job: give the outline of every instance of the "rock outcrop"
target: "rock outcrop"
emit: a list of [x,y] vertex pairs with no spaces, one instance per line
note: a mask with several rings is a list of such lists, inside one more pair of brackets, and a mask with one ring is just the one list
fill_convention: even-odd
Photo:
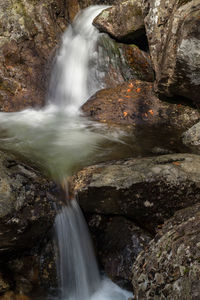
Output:
[[145,32],[144,25],[144,20],[142,14],[141,1],[133,0],[129,0],[120,3],[104,10],[94,19],[93,23],[101,32],[105,32],[109,34],[113,38],[121,42],[126,42],[133,43],[139,37],[143,36]]
[[65,10],[65,1],[59,0],[32,1],[16,0],[7,0],[1,1],[0,8],[0,17],[1,21],[0,32],[0,111],[17,111],[28,107],[44,105],[47,86],[49,79],[50,67],[53,55],[61,34],[66,27]]
[[176,213],[173,218],[169,219],[164,225],[162,229],[157,235],[147,248],[146,251],[141,252],[133,266],[133,282],[135,297],[138,300],[148,300],[152,299],[159,300],[184,299],[190,300],[199,299],[200,291],[199,279],[200,273],[200,235],[199,231],[200,221],[200,204],[198,203],[197,205],[187,208]]
[[71,187],[75,192],[81,206],[86,213],[94,213],[108,215],[116,215],[125,216],[135,221],[143,227],[154,232],[158,226],[174,214],[178,210],[200,202],[200,157],[196,155],[182,154],[173,154],[154,157],[130,159],[123,161],[116,161],[100,164],[85,168],[72,178],[71,183]]
[[198,121],[200,116],[198,111],[184,105],[178,104],[174,104],[162,101],[154,94],[153,90],[152,83],[145,82],[137,80],[133,80],[119,85],[115,88],[100,90],[87,101],[82,107],[82,109],[86,116],[92,118],[93,120],[116,125],[125,125],[135,129],[137,126],[150,127],[163,127],[171,129],[175,131],[179,130],[183,132]]
[[0,151],[0,260],[7,256],[14,253],[16,255],[20,252],[38,246],[40,241],[53,224],[55,215],[55,210],[54,206],[56,201],[56,187],[54,183],[44,178],[39,172],[16,159],[14,156],[5,154]]
[[199,122],[193,126],[185,132],[184,132],[182,136],[183,142],[193,153],[200,154],[200,122]]
[[185,1],[175,0],[170,1],[162,0],[157,1],[143,0],[143,13],[145,16],[145,24],[147,37],[148,37],[150,53],[155,71],[156,75],[156,83],[155,87],[158,92],[166,96],[172,97],[177,95],[191,99],[195,103],[199,104],[200,80],[200,34],[199,30],[200,22],[199,16],[200,10],[200,4],[198,0],[189,0]]

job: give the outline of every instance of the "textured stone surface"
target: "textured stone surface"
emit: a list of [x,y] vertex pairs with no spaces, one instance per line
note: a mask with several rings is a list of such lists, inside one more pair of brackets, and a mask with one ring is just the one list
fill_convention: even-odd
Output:
[[127,216],[149,230],[154,231],[157,226],[170,217],[178,210],[187,207],[200,201],[200,157],[196,155],[182,154],[173,154],[155,157],[143,158],[139,158],[122,161],[116,161],[95,165],[84,169],[71,179],[71,187],[77,195],[80,204],[85,212],[109,215],[116,215]]
[[152,241],[146,251],[140,253],[136,261],[133,266],[133,283],[136,300],[151,300],[149,299],[162,300],[166,299],[169,300],[177,300],[181,299],[186,300],[198,300],[200,297],[200,287],[199,283],[200,269],[200,234],[199,230],[200,224],[200,204],[198,203],[197,205],[187,208],[176,213],[174,217],[167,221],[164,225],[162,229],[157,235],[154,241]]
[[129,0],[120,3],[104,10],[94,19],[93,24],[102,32],[108,33],[115,39],[122,42],[134,42],[135,39],[143,35],[144,35],[144,23],[141,6],[141,1],[133,0]]
[[23,250],[38,246],[40,241],[52,225],[54,221],[55,214],[54,205],[57,196],[56,187],[54,183],[46,179],[36,170],[17,160],[14,156],[5,154],[1,152],[0,155],[0,258],[6,255],[7,256],[12,253],[16,255]]
[[61,34],[66,27],[65,12],[65,2],[62,0],[29,1],[21,0],[5,0],[0,2],[0,17],[1,21],[0,28],[0,111],[16,111],[31,106],[40,106],[44,104],[47,85],[49,80],[50,66],[50,62],[54,54],[54,50],[59,41]]
[[155,88],[162,94],[169,96],[179,95],[190,99],[199,104],[200,79],[200,30],[199,32],[200,24],[199,14],[200,12],[200,4],[198,0],[190,0],[186,1],[172,0],[173,1],[159,0],[154,1],[148,0],[143,0],[143,12],[145,16],[145,22],[146,30],[149,43],[149,47],[154,69],[156,73],[156,83]]
[[139,253],[147,246],[151,239],[151,235],[146,232],[138,227],[132,222],[124,217],[112,216],[97,215],[93,215],[88,218],[88,223],[97,251],[97,255],[100,265],[103,269],[108,277],[112,279],[116,283],[124,288],[132,289],[131,278],[132,280],[132,265],[136,258]]
[[200,154],[200,122],[199,122],[193,126],[185,132],[184,133],[182,136],[183,142],[186,146],[190,148],[191,151],[195,153]]
[[89,79],[92,84],[94,79],[101,84],[101,88],[115,87],[119,84],[134,78],[147,81],[154,81],[154,73],[152,68],[151,61],[149,55],[145,52],[141,50],[135,45],[128,45],[117,42],[111,38],[106,34],[101,34],[97,42],[96,49],[90,62],[90,68]]
[[154,127],[161,127],[170,128],[174,130],[181,130],[182,132],[196,123],[199,119],[199,112],[196,110],[186,106],[178,104],[174,104],[162,101],[154,94],[151,83],[144,82],[137,80],[132,80],[130,81],[119,85],[115,88],[100,90],[87,101],[82,107],[82,109],[87,117],[91,117],[93,120],[103,122],[110,124],[127,125],[133,128],[137,126]]

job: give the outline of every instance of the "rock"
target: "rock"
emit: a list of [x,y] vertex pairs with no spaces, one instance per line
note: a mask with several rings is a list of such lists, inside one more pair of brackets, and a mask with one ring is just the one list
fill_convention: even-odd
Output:
[[97,253],[100,264],[108,277],[112,279],[116,283],[122,287],[131,290],[132,268],[132,264],[135,260],[140,251],[144,249],[147,245],[151,239],[151,235],[146,232],[138,227],[132,222],[123,217],[113,216],[109,216],[93,215],[89,219],[89,228],[92,233],[93,239],[96,243]]
[[183,139],[183,143],[194,153],[200,154],[200,122],[199,122],[193,126],[184,133],[183,133],[182,137]]
[[5,260],[5,254],[8,258],[12,254],[22,254],[22,251],[38,246],[41,240],[54,223],[55,211],[54,207],[57,194],[56,185],[47,179],[34,169],[21,162],[12,155],[8,155],[0,152],[0,259]]
[[104,10],[94,19],[93,23],[101,32],[105,32],[109,34],[113,38],[121,42],[125,42],[134,43],[135,39],[144,35],[145,33],[143,15],[142,17],[141,1],[133,0],[129,0],[120,3]]
[[176,96],[186,97],[199,105],[200,77],[200,33],[199,28],[200,22],[199,18],[200,8],[200,4],[198,0],[188,0],[184,1],[180,0],[174,0],[170,1],[162,0],[157,1],[143,0],[143,12],[145,16],[145,23],[146,31],[149,43],[149,47],[153,65],[156,75],[156,83],[155,88],[159,93],[169,97]]
[[84,212],[94,214],[94,213],[108,215],[118,215],[127,217],[134,221],[142,227],[152,232],[156,231],[157,226],[161,224],[178,210],[187,207],[200,201],[200,156],[189,154],[171,154],[155,157],[139,158],[103,163],[88,167],[77,173],[77,175],[71,178],[71,188],[75,193]]
[[200,221],[200,205],[199,203],[194,206],[185,209],[178,212],[169,220],[165,223],[162,229],[146,250],[141,252],[138,257],[133,266],[133,283],[135,294],[135,299],[141,300],[156,299],[162,300],[167,299],[171,300],[186,299],[200,299],[200,287],[199,283],[200,269],[200,263],[199,259],[200,255],[200,235],[199,231]]
[[0,17],[1,21],[0,32],[0,111],[15,111],[32,106],[40,106],[44,105],[47,86],[49,81],[50,67],[55,48],[58,43],[61,34],[66,27],[65,12],[65,5],[63,0],[50,0],[41,1],[37,0],[33,2],[20,0],[6,0],[0,2]]
[[1,273],[0,274],[0,295],[5,293],[10,290],[10,285],[8,281],[4,279]]
[[199,119],[199,112],[196,110],[181,104],[175,104],[164,102],[157,98],[152,89],[152,83],[144,82],[137,80],[131,80],[131,81],[121,84],[114,88],[100,90],[87,101],[82,107],[82,109],[86,116],[92,118],[93,120],[111,124],[128,126],[132,129],[138,127],[156,127],[160,129],[162,127],[175,130],[184,131],[196,123]]
[[[94,67],[90,71],[91,82],[93,78],[95,78],[96,74],[101,74],[101,78],[102,88],[114,87],[123,82],[134,78],[146,81],[154,81],[154,73],[151,65],[151,61],[149,55],[145,52],[141,50],[135,45],[128,45],[117,42],[112,39],[106,34],[102,34],[98,40],[97,49],[97,53],[95,53],[93,60],[91,63]],[[98,60],[96,59],[96,55],[98,55]]]

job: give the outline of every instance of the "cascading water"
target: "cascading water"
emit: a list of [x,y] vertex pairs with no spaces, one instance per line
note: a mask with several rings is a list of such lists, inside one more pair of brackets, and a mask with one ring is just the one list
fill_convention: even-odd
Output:
[[[0,113],[0,127],[3,134],[1,138],[1,148],[15,151],[37,163],[49,171],[54,179],[61,181],[73,172],[78,166],[93,162],[94,158],[101,152],[100,143],[104,141],[119,141],[117,133],[107,132],[103,126],[90,121],[82,117],[79,109],[89,96],[102,87],[101,78],[102,74],[96,74],[92,78],[88,67],[92,59],[97,58],[95,44],[98,38],[98,32],[92,25],[92,20],[105,6],[95,6],[87,9],[78,15],[74,23],[69,27],[64,35],[61,49],[57,56],[51,80],[48,102],[45,108],[39,110],[29,109],[16,113]],[[61,287],[61,300],[125,300],[132,295],[122,290],[106,278],[101,280],[93,252],[86,224],[76,201],[72,200],[57,214],[55,225],[60,254],[58,265]]]

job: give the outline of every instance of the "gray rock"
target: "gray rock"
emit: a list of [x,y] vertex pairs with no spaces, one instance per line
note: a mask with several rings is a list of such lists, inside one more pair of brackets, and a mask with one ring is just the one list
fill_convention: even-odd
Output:
[[145,23],[146,31],[149,43],[149,47],[154,69],[156,73],[156,83],[155,87],[158,92],[166,96],[182,96],[190,99],[199,104],[200,79],[200,40],[199,21],[200,5],[199,0],[185,0],[187,1],[175,0],[170,1],[162,0],[143,0],[143,13],[145,16]]
[[174,214],[177,210],[187,207],[200,201],[200,157],[195,155],[183,154],[174,154],[155,157],[139,158],[122,161],[116,161],[95,165],[84,169],[71,179],[71,187],[77,195],[80,204],[85,212],[109,215],[116,215],[127,216],[149,230],[154,231],[156,227]]
[[93,24],[102,32],[108,33],[115,39],[122,42],[134,42],[135,39],[143,35],[145,31],[144,28],[144,23],[141,6],[141,1],[133,0],[129,0],[120,3],[104,10],[94,19]]
[[123,217],[118,216],[114,216],[92,215],[88,220],[89,227],[92,234],[93,239],[97,250],[97,255],[101,266],[105,272],[108,277],[112,279],[116,283],[122,287],[128,289],[132,290],[131,278],[132,280],[132,265],[138,255],[148,244],[152,238],[150,234],[146,232],[137,226],[129,220]]
[[200,287],[199,283],[200,269],[200,235],[199,231],[200,221],[200,203],[180,211],[175,214],[172,218],[165,223],[162,229],[155,238],[149,245],[146,250],[141,252],[138,257],[133,266],[133,284],[135,295],[135,299],[140,300],[148,300],[153,299],[166,300],[177,300],[181,299],[186,300],[198,300],[200,297]]
[[34,169],[21,162],[13,156],[0,152],[0,258],[8,255],[12,253],[16,255],[23,250],[38,246],[41,240],[52,225],[54,221],[55,213],[54,207],[57,193],[55,184],[47,179]]
[[199,122],[193,126],[189,129],[182,135],[183,143],[188,147],[195,153],[200,154],[200,122]]

